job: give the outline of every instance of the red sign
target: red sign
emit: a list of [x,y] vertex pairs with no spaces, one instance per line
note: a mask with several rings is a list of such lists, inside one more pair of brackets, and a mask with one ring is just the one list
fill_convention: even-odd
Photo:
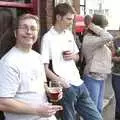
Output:
[[84,32],[85,27],[84,20],[84,16],[76,15],[75,18],[75,31],[78,32]]

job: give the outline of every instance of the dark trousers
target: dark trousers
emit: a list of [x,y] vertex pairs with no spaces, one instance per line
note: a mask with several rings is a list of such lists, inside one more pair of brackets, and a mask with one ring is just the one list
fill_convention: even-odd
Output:
[[116,102],[115,113],[115,117],[116,119],[114,120],[120,120],[120,75],[118,75],[112,74],[112,85],[115,95]]
[[4,115],[2,111],[0,111],[0,120],[5,120]]

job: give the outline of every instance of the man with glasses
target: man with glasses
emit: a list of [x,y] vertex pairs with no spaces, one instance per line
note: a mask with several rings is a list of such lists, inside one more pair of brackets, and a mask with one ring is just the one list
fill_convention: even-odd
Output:
[[58,105],[52,105],[48,103],[44,86],[44,82],[46,81],[46,78],[44,70],[44,66],[42,63],[41,59],[41,55],[33,50],[32,49],[33,44],[37,41],[39,29],[39,21],[38,17],[30,14],[23,14],[18,20],[18,22],[15,31],[14,31],[16,39],[16,45],[11,48],[2,58],[0,61],[0,110],[4,112],[5,116],[5,120],[56,120],[55,116],[54,115],[57,111],[62,109],[62,107]]

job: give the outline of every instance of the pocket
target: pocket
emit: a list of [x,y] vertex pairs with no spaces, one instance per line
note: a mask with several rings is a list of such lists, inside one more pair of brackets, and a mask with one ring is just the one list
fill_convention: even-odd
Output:
[[82,96],[83,99],[90,97],[89,91],[88,90],[85,84],[84,84],[80,87],[82,87],[82,93],[83,91]]
[[76,96],[76,94],[73,88],[71,87],[67,88],[65,88],[63,92],[63,99],[67,99],[69,101],[70,100],[74,100]]

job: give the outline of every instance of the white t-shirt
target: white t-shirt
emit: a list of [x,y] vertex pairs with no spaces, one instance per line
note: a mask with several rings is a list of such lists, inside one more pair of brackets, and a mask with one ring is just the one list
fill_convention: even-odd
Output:
[[[40,105],[47,104],[47,99],[44,87],[44,83],[46,80],[46,78],[44,70],[44,66],[41,60],[41,55],[36,52],[32,50],[28,53],[26,53],[20,50],[15,47],[13,47],[0,61],[0,97],[11,97],[18,100],[22,101],[31,105]],[[6,120],[55,120],[47,118],[45,119],[38,116],[21,114],[9,113],[5,113]]]
[[42,51],[43,62],[45,63],[49,63],[49,60],[52,60],[52,64],[54,72],[61,77],[63,77],[66,81],[67,82],[73,85],[78,86],[82,84],[83,82],[80,78],[79,72],[74,61],[74,60],[65,61],[63,58],[62,52],[65,50],[69,50],[75,53],[78,53],[79,51],[74,40],[74,38],[71,32],[67,30],[66,30],[61,33],[56,32],[53,26],[43,37],[42,46],[41,53]]

